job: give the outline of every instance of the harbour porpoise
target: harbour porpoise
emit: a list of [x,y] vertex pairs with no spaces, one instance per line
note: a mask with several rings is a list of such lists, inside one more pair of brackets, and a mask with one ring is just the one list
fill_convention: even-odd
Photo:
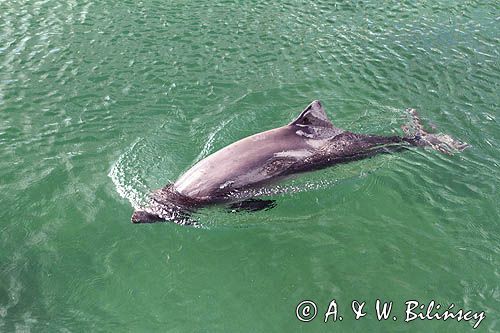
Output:
[[201,207],[218,204],[226,204],[235,209],[254,210],[269,208],[274,204],[272,200],[261,200],[243,195],[248,190],[261,188],[296,174],[315,170],[373,156],[380,153],[389,153],[404,150],[410,147],[431,147],[444,153],[450,153],[463,150],[467,145],[444,134],[431,134],[423,129],[418,115],[414,109],[407,109],[412,119],[411,124],[403,127],[404,136],[382,136],[353,133],[336,127],[328,118],[319,100],[309,104],[296,119],[287,125],[255,134],[233,143],[201,160],[180,176],[176,182],[156,191],[151,194],[149,205],[134,212],[132,216],[132,223],[148,223],[167,221],[185,225],[197,224],[190,214]]

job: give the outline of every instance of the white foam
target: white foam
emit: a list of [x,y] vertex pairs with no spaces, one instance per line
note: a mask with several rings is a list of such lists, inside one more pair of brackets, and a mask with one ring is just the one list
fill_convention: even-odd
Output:
[[134,148],[142,139],[137,139],[126,152],[121,155],[118,159],[112,166],[108,174],[108,175],[112,180],[115,185],[117,191],[119,195],[123,198],[127,199],[135,209],[138,209],[145,204],[146,199],[146,195],[137,189],[145,186],[139,180],[137,176],[131,178],[130,183],[127,183],[127,179],[125,170],[124,166],[127,164],[124,162],[127,156],[132,152]]

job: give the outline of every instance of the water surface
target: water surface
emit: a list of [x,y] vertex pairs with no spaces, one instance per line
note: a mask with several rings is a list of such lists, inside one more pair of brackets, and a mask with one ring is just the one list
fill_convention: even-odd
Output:
[[[499,6],[496,1],[442,2],[357,2],[333,5],[328,2],[214,2],[108,1],[0,1],[0,247],[0,332],[170,331],[175,332],[246,332],[325,331],[470,332],[473,323],[450,321],[403,321],[405,300],[435,301],[487,313],[478,331],[500,331],[500,298],[499,153]],[[288,186],[290,192],[276,197],[278,206],[273,210],[251,214],[229,214],[219,209],[207,209],[200,217],[206,229],[183,228],[172,224],[130,225],[132,206],[142,202],[149,191],[173,181],[197,160],[245,136],[288,123],[313,99],[321,99],[329,116],[337,126],[362,133],[395,134],[407,120],[403,111],[407,106],[417,108],[427,123],[472,145],[463,153],[449,157],[427,149],[375,158],[311,174]],[[321,312],[315,320],[306,324],[295,319],[295,307],[304,298],[316,301]],[[393,302],[397,321],[377,321],[372,307],[377,298]],[[337,299],[344,321],[324,324],[321,317],[331,299]],[[366,317],[356,322],[348,306],[353,299],[368,301]]]

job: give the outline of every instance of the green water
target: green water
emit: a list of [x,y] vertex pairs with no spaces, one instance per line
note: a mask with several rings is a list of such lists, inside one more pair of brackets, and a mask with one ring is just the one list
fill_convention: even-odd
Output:
[[[499,332],[500,327],[499,124],[499,3],[494,1],[388,2],[367,1],[333,5],[328,2],[248,2],[76,1],[0,1],[0,332],[470,332],[475,321],[404,320],[405,301],[416,299],[487,314],[476,331]],[[251,214],[230,214],[214,207],[199,214],[203,229],[181,227],[171,224],[131,225],[133,206],[141,203],[149,191],[171,182],[197,160],[247,135],[288,123],[313,99],[320,99],[336,126],[363,133],[394,134],[405,121],[404,107],[416,107],[427,123],[472,145],[464,153],[448,156],[426,149],[370,159],[307,175],[288,185],[289,193],[277,196],[277,208]],[[302,323],[295,316],[296,305],[304,299],[316,301],[319,314],[312,322]],[[398,320],[377,321],[374,311],[375,300],[394,301],[393,314]],[[324,314],[331,299],[337,300],[342,321],[323,323]],[[366,317],[356,321],[350,307],[351,300],[366,301]]]

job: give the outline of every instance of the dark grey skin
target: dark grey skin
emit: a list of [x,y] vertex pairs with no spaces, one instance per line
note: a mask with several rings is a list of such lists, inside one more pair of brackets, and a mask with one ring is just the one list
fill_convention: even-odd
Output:
[[464,149],[466,145],[454,140],[449,136],[441,134],[430,134],[424,131],[415,110],[408,110],[412,116],[413,122],[411,127],[404,127],[405,136],[383,136],[358,134],[342,130],[334,126],[325,113],[320,101],[313,101],[294,121],[287,125],[250,136],[231,144],[200,161],[181,176],[175,183],[152,193],[150,205],[141,210],[135,211],[132,217],[133,223],[149,223],[161,221],[170,221],[180,224],[193,224],[190,213],[201,207],[222,203],[231,204],[235,207],[250,210],[256,210],[272,206],[272,201],[263,201],[261,206],[258,201],[240,194],[252,189],[260,188],[293,175],[365,158],[381,153],[395,152],[414,146],[420,147],[429,146],[445,153]]

